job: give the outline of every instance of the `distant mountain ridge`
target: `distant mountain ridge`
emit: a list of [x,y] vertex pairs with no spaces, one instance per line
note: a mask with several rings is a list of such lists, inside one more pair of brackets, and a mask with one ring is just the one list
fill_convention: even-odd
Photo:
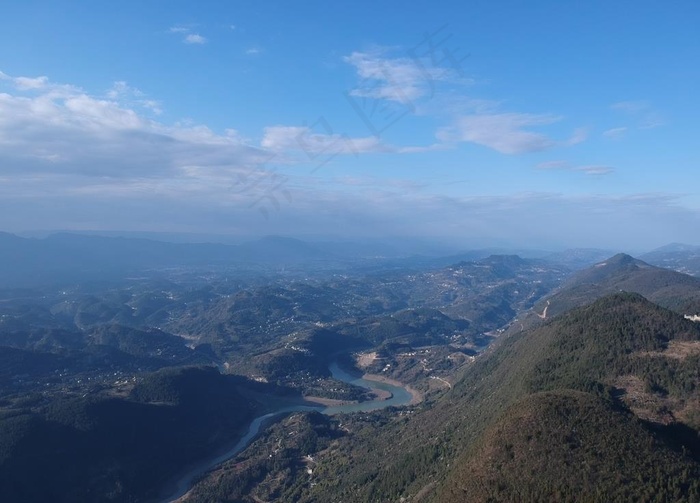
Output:
[[545,260],[567,266],[574,270],[580,270],[602,261],[614,254],[612,250],[605,250],[593,248],[579,248],[575,249],[569,249],[564,251],[550,254],[542,258]]
[[239,245],[231,245],[204,243],[171,243],[140,238],[105,237],[101,236],[63,233],[54,234],[43,239],[23,238],[7,233],[0,233],[0,281],[4,287],[21,287],[64,282],[80,282],[85,280],[121,278],[128,274],[177,267],[218,267],[268,265],[281,266],[322,261],[345,260],[342,256],[296,239],[275,237],[270,237]]
[[[63,283],[79,283],[85,281],[121,279],[128,276],[182,268],[233,268],[257,271],[267,268],[303,268],[319,270],[325,268],[363,267],[370,271],[389,267],[400,268],[419,268],[442,267],[465,261],[486,259],[491,255],[513,253],[505,250],[487,249],[469,251],[456,255],[416,255],[409,250],[402,249],[400,241],[392,245],[387,243],[337,242],[309,242],[290,237],[270,236],[240,244],[169,242],[139,237],[106,236],[90,233],[59,232],[42,238],[25,238],[0,231],[0,284],[5,288],[22,288]],[[542,257],[548,253],[543,251],[519,250],[526,257]]]
[[696,276],[700,276],[700,246],[676,243],[656,249],[639,257],[651,264],[676,270],[677,271]]
[[[601,259],[607,252],[595,249],[577,249],[554,253],[541,250],[508,250],[496,248],[477,249],[450,255],[417,255],[409,249],[403,249],[400,241],[393,244],[386,242],[367,243],[357,242],[309,242],[290,237],[270,236],[239,244],[188,242],[169,242],[140,237],[105,236],[92,233],[59,232],[43,238],[26,238],[0,231],[0,283],[6,288],[21,288],[69,282],[121,279],[128,275],[179,268],[246,268],[251,269],[317,266],[328,267],[366,267],[368,271],[378,267],[417,268],[443,267],[463,261],[481,261],[492,255],[515,255],[578,270]],[[700,254],[695,247],[684,245],[670,245],[650,254],[654,262],[677,269],[700,272]],[[437,246],[431,253],[439,252]]]
[[657,248],[648,253],[647,255],[657,253],[664,253],[687,252],[700,252],[700,245],[694,245],[682,243],[670,243],[670,244]]
[[672,270],[654,266],[625,254],[618,254],[575,274],[561,285],[554,293],[535,304],[530,312],[524,314],[511,326],[511,331],[517,331],[540,323],[570,310],[590,303],[603,296],[617,292],[632,292],[640,294],[653,302],[683,314],[695,314],[700,311],[700,279]]

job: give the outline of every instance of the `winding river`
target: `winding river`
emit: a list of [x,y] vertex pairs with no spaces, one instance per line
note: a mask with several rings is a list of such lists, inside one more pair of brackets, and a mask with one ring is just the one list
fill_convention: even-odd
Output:
[[382,409],[391,406],[401,406],[410,403],[412,399],[412,395],[406,388],[382,382],[355,377],[344,371],[336,362],[328,366],[333,378],[341,381],[367,389],[388,391],[391,395],[389,399],[383,400],[378,400],[342,405],[325,407],[321,412],[327,415],[333,415],[342,413],[365,412]]
[[175,502],[184,496],[190,489],[197,478],[243,451],[255,438],[268,420],[276,416],[290,412],[307,411],[318,411],[327,415],[334,415],[343,413],[366,412],[377,410],[392,406],[401,406],[410,403],[413,397],[406,388],[383,382],[355,377],[345,371],[335,362],[329,366],[332,378],[370,390],[382,390],[391,394],[390,398],[383,400],[377,400],[325,407],[321,405],[315,406],[298,405],[286,407],[255,418],[249,425],[247,433],[229,450],[212,458],[203,461],[181,476],[175,484],[168,489],[169,495],[159,501],[163,503]]

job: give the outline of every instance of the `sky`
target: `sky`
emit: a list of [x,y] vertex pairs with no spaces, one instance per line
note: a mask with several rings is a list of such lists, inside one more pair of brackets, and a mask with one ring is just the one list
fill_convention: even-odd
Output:
[[700,4],[694,1],[610,1],[565,2],[550,0],[368,2],[123,0],[119,2],[7,0],[0,15],[0,231],[19,232],[54,229],[204,233],[246,237],[284,235],[305,239],[414,238],[457,246],[598,247],[643,250],[674,242],[700,244],[699,135],[700,99]]

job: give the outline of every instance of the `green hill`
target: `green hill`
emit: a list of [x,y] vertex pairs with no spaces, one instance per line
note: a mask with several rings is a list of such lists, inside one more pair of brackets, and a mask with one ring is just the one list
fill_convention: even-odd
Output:
[[[607,429],[601,421],[600,440],[619,437],[620,428],[644,429],[646,435],[657,435],[660,443],[688,454],[675,457],[674,466],[654,480],[669,480],[679,484],[688,482],[685,475],[677,477],[675,467],[682,466],[682,473],[698,473],[697,433],[700,429],[700,350],[700,326],[635,294],[615,294],[559,317],[538,328],[505,338],[468,368],[452,390],[433,406],[408,417],[400,417],[377,432],[359,432],[340,443],[339,447],[321,458],[318,469],[328,476],[309,492],[310,500],[337,501],[397,501],[401,496],[416,501],[442,501],[440,494],[451,491],[473,459],[470,455],[479,443],[488,442],[488,434],[514,404],[539,392],[572,390],[584,393],[607,410],[632,409],[640,419],[629,419],[635,424]],[[607,451],[601,451],[601,459],[590,458],[592,474],[610,464]],[[536,463],[521,468],[532,471],[522,484],[536,484]],[[552,441],[552,449],[565,449],[569,447]],[[559,413],[555,410],[545,413],[556,417]],[[659,470],[666,471],[667,467],[661,463]],[[560,466],[565,481],[565,468]]]
[[37,400],[32,407],[3,408],[0,424],[0,501],[49,501],[58,502],[103,501],[121,502],[142,501],[155,497],[164,484],[186,466],[234,440],[254,413],[254,405],[239,393],[240,378],[222,375],[212,368],[172,368],[149,375],[134,388],[129,399],[102,393],[94,396],[57,398],[47,403]]
[[633,416],[590,394],[572,391],[556,391],[530,395],[510,408],[496,424],[487,430],[476,448],[451,474],[446,486],[436,498],[442,503],[504,501],[524,502],[555,501],[639,502],[644,501],[698,501],[700,497],[700,464],[690,464],[683,454],[674,451],[661,441]]
[[632,292],[640,294],[650,301],[683,314],[695,314],[700,311],[700,279],[675,271],[651,265],[625,254],[618,254],[576,274],[569,279],[551,295],[537,302],[530,311],[513,324],[510,332],[530,327],[541,323],[543,319],[551,318],[575,308],[588,304],[601,297],[618,292]]

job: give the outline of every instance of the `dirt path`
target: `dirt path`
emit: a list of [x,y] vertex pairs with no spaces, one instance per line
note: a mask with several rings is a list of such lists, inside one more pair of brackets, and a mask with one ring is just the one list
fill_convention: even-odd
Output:
[[443,378],[436,376],[430,376],[431,379],[437,380],[445,384],[448,388],[448,389],[452,389],[452,386],[450,382]]

